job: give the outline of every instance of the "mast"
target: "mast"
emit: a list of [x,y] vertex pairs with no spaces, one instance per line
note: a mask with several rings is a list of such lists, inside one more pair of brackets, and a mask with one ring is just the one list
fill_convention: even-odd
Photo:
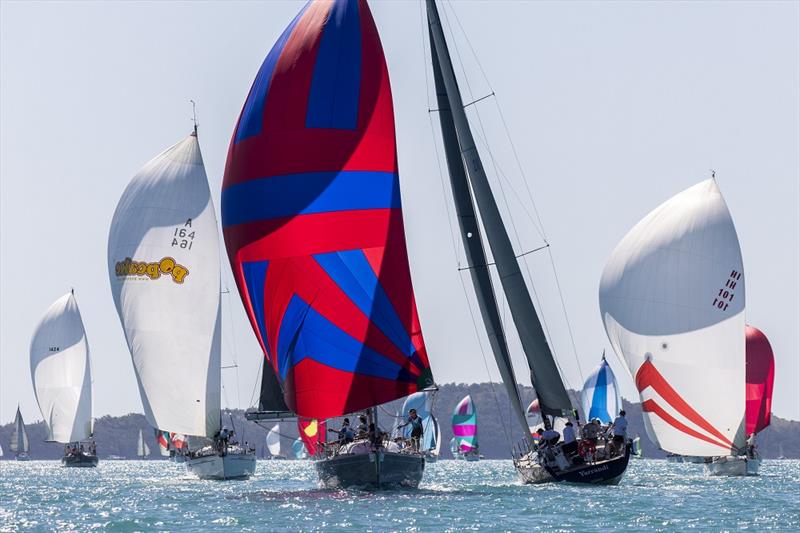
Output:
[[530,368],[532,384],[539,398],[540,408],[543,415],[559,416],[572,409],[571,404],[518,264],[514,251],[484,169],[472,135],[452,65],[437,8],[434,0],[426,0],[432,53],[438,59],[444,87],[452,117],[464,168],[469,179],[498,271],[503,289]]
[[[457,135],[438,57],[432,45],[431,51],[438,110],[449,176],[462,240],[466,254],[468,267],[488,339],[514,412],[527,438],[531,440],[504,331],[500,317],[475,209],[461,156]],[[429,27],[429,35],[433,44],[433,32]]]

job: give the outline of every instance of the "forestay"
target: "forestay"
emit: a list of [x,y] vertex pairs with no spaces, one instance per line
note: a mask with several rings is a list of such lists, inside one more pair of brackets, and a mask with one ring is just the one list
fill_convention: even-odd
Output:
[[137,172],[123,193],[113,217],[108,244],[108,266],[112,293],[133,361],[147,421],[150,425],[172,433],[211,437],[219,430],[220,410],[220,265],[218,227],[197,137],[193,134],[155,157]]
[[229,259],[251,326],[282,388],[287,407],[302,417],[322,419],[356,411],[406,396],[433,384],[411,284],[402,217],[391,89],[381,43],[366,1],[339,1],[307,3],[278,39],[261,66],[243,108],[230,143],[222,191],[222,222]]
[[35,330],[30,347],[30,358],[31,374],[37,401],[47,429],[47,441],[69,443],[91,438],[93,429],[92,409],[91,374],[88,343],[84,327],[74,294],[70,292],[55,301],[48,309]]
[[702,456],[726,455],[744,446],[745,374],[745,338],[744,334],[745,280],[739,243],[731,216],[715,181],[710,178],[675,196],[651,212],[626,235],[611,254],[602,276],[599,292],[601,316],[611,344],[628,364],[640,394],[648,432],[662,449],[676,454]]

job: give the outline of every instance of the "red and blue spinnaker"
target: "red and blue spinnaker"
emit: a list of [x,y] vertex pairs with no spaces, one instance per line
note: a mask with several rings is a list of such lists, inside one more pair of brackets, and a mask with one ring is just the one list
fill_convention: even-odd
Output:
[[330,2],[308,2],[282,34],[262,64],[242,110],[229,147],[222,192],[222,224],[229,259],[251,325],[282,388],[287,406],[300,416],[320,419],[352,412],[408,395],[433,384],[419,322],[409,270],[401,207],[392,100],[388,71],[377,30],[365,0],[337,0]]

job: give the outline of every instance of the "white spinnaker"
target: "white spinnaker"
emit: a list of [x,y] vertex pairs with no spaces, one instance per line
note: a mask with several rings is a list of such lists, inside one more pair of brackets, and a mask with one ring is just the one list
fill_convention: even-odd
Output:
[[724,455],[744,446],[745,372],[745,283],[740,246],[731,216],[715,181],[710,179],[681,192],[651,212],[626,235],[611,254],[601,278],[599,294],[601,316],[612,346],[626,361],[640,391],[648,433],[662,449],[676,454],[700,456]]
[[280,429],[279,424],[275,424],[268,433],[266,437],[266,441],[267,447],[269,451],[272,456],[281,456],[281,445]]
[[55,301],[48,309],[35,330],[30,347],[31,376],[37,401],[47,429],[47,441],[69,443],[91,438],[93,429],[92,409],[91,374],[88,342],[79,310],[74,295],[70,292]]
[[122,195],[112,221],[108,246],[108,265],[112,293],[132,357],[147,420],[150,425],[169,432],[211,437],[219,430],[220,420],[221,355],[220,332],[220,265],[217,221],[197,138],[193,134],[163,152],[147,163],[133,178]]

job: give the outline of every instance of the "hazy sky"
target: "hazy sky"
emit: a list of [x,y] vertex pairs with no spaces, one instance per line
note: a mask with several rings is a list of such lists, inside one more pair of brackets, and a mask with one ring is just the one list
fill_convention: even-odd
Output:
[[[444,10],[456,32],[450,47],[462,57],[465,101],[491,92],[477,64],[476,55],[497,96],[526,176],[517,171],[493,98],[470,107],[477,134],[477,111],[504,180],[491,176],[513,230],[518,253],[543,245],[527,190],[533,193],[556,263],[580,364],[578,369],[546,251],[525,256],[568,385],[577,388],[608,344],[599,316],[597,298],[599,277],[608,254],[631,226],[664,200],[703,179],[714,169],[740,235],[747,278],[747,321],[765,331],[777,355],[774,414],[800,419],[800,186],[800,2],[454,2]],[[190,133],[190,97],[199,103],[200,141],[217,209],[227,144],[255,73],[275,40],[301,7],[301,2],[45,3],[2,1],[0,9],[0,261],[0,422],[11,421],[18,401],[27,420],[40,419],[30,380],[28,347],[33,328],[51,302],[74,286],[92,349],[96,416],[142,411],[132,365],[110,293],[105,255],[109,224],[121,192],[144,162]],[[413,280],[436,381],[486,381],[483,348],[494,380],[498,376],[484,337],[475,333],[467,302],[475,309],[467,274],[457,272],[461,244],[454,245],[448,214],[449,190],[444,195],[429,114],[428,59],[424,50],[420,3],[412,1],[371,2],[387,58],[393,87],[402,193]],[[238,361],[239,370],[224,370],[226,405],[250,405],[261,356],[225,264],[224,282],[234,290],[224,302],[224,362]],[[628,399],[636,394],[629,374],[613,356],[610,361]],[[527,382],[517,339],[512,339],[518,373]],[[475,51],[474,56],[453,15],[455,11]]]

